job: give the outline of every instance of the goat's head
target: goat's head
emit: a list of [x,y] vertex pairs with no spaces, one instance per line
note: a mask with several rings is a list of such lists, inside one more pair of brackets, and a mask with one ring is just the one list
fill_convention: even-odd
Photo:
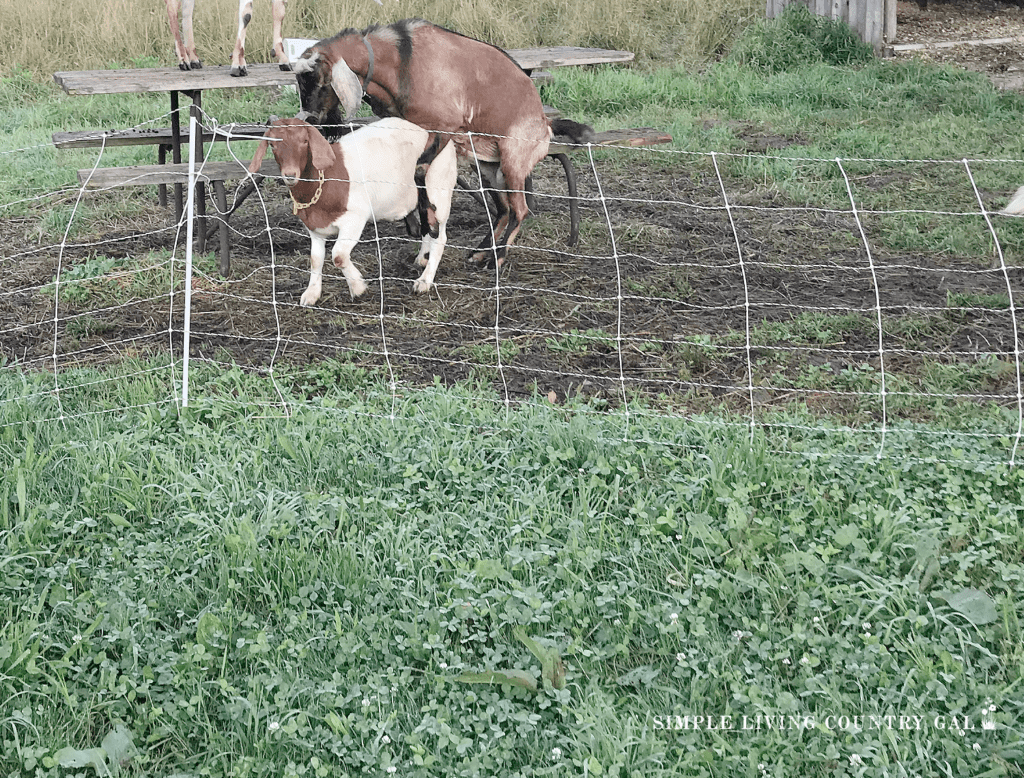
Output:
[[325,126],[340,125],[344,119],[351,118],[358,111],[363,93],[361,81],[351,70],[343,58],[338,58],[336,62],[331,62],[326,53],[313,46],[306,50],[292,66],[296,75],[302,110],[312,123]]
[[290,187],[298,183],[310,162],[315,170],[322,171],[328,169],[336,160],[335,152],[328,141],[323,137],[317,128],[297,118],[286,118],[274,121],[267,130],[255,153],[249,168],[254,175],[260,168],[268,146],[272,144],[272,151],[280,169],[283,180]]

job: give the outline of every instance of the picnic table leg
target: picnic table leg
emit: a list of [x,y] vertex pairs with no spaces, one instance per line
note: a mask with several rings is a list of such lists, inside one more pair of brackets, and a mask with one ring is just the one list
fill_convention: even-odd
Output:
[[217,204],[221,219],[219,226],[220,244],[220,272],[223,277],[228,277],[230,273],[230,240],[228,223],[227,202],[224,182],[216,179],[213,184]]
[[[160,206],[165,208],[167,205],[167,188],[166,184],[160,184],[158,187],[158,201]],[[166,163],[167,150],[171,147],[165,144],[160,144],[158,147],[158,163],[162,165]]]
[[562,164],[566,177],[569,197],[570,219],[570,235],[567,243],[567,247],[574,247],[578,241],[579,231],[579,210],[577,192],[577,183],[574,169],[568,155],[563,152],[551,155]]
[[[178,91],[170,91],[171,111],[172,151],[172,162],[178,165],[181,161],[181,137],[179,113]],[[181,184],[175,184],[175,219],[177,223],[181,221],[183,210],[183,188]]]
[[[195,187],[195,192],[197,227],[197,249],[200,254],[206,251],[207,230],[205,182],[197,181]],[[198,168],[204,160],[204,147],[202,139],[202,90],[194,90],[188,93],[192,101],[189,115],[196,119],[197,129],[199,136],[195,151],[195,162]]]

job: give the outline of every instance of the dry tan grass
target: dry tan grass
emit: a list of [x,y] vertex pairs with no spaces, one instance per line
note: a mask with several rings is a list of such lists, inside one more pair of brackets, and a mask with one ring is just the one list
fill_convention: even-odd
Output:
[[[284,31],[286,37],[322,38],[342,29],[418,16],[507,48],[566,45],[618,48],[636,52],[639,61],[701,60],[729,43],[739,28],[763,12],[763,0],[631,0],[585,0],[383,0],[383,6],[369,0],[290,0]],[[0,28],[5,32],[0,45],[0,70],[17,65],[44,77],[59,70],[104,68],[111,65],[130,66],[154,57],[160,64],[171,65],[175,62],[164,4],[158,0],[0,0]],[[208,64],[228,64],[238,22],[236,0],[197,0],[195,15],[197,48]],[[254,18],[248,32],[247,49],[249,62],[272,61],[270,1],[254,0]]]

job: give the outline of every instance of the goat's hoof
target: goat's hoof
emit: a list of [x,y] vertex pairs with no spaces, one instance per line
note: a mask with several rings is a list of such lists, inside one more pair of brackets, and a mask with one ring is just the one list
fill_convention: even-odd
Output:
[[486,249],[471,253],[469,258],[471,262],[485,269],[492,269],[499,268],[503,265],[505,258],[503,254],[499,252],[496,259],[494,249]]
[[317,302],[319,298],[319,294],[315,296],[311,295],[307,292],[308,293],[304,293],[300,300],[300,306],[305,307],[314,307]]
[[432,284],[422,278],[420,278],[413,282],[413,292],[417,294],[423,294],[429,292]]
[[290,63],[279,63],[279,66],[282,71],[292,71],[292,67]]
[[350,293],[353,300],[357,299],[367,291],[367,286],[362,280],[355,282],[350,282],[349,287]]
[[246,67],[242,66],[240,67],[232,67],[230,71],[230,76],[235,77],[243,77],[247,76],[248,72]]
[[184,62],[179,62],[178,66],[180,70],[187,72],[191,69],[188,63]]
[[201,60],[194,60],[189,62],[189,68],[193,70],[198,70],[203,68],[203,64]]

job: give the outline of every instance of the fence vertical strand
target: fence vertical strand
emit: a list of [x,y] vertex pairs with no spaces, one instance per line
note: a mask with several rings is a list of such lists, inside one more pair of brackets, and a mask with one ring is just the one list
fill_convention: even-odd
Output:
[[[497,256],[497,241],[492,239],[492,250],[495,263],[495,318],[494,329],[496,364],[502,382],[506,415],[507,420],[511,409],[511,403],[500,350],[501,345],[500,336],[500,317],[501,311],[500,302],[500,269]],[[469,139],[474,160],[479,183],[479,189],[484,205],[487,216],[489,233],[493,236],[494,232],[494,225],[491,215],[490,209],[487,205],[487,192],[484,187],[484,182],[479,159],[476,155],[472,132],[466,132],[467,138]]]
[[1016,375],[1017,397],[1018,425],[1008,464],[1013,467],[1024,429],[1024,391],[1022,391],[1022,374],[1018,324],[1012,286],[1001,245],[988,212],[984,205],[983,199],[978,189],[967,159],[962,159],[963,163],[981,212],[993,240],[999,262],[999,266],[1006,286],[1012,327]]
[[60,387],[58,375],[59,325],[59,301],[60,279],[65,250],[73,223],[83,196],[104,154],[107,134],[103,133],[100,151],[87,179],[79,188],[74,206],[63,235],[59,251],[54,281],[53,351],[52,355],[55,395],[61,424],[65,426],[63,406],[60,395]]
[[606,199],[593,155],[593,144],[587,142],[588,155],[609,233],[609,237],[616,271],[617,331],[616,336],[620,389],[622,397],[624,413],[624,440],[628,440],[630,420],[630,411],[627,394],[622,351],[622,301],[623,303],[621,264],[612,222]]
[[875,306],[878,336],[878,346],[880,381],[881,423],[881,432],[879,450],[875,458],[881,459],[884,451],[887,432],[887,420],[888,414],[884,351],[884,342],[882,312],[879,285],[874,261],[869,242],[858,211],[849,178],[840,158],[836,158],[835,161],[844,179],[852,214],[856,223],[865,249],[870,271],[875,299]]
[[754,443],[755,411],[753,379],[751,338],[749,288],[743,253],[732,209],[720,171],[716,152],[711,152],[711,157],[720,187],[721,194],[735,242],[742,278],[744,297],[745,331],[745,343],[747,370],[747,388],[750,412],[749,431],[750,444]]
[[190,115],[189,132],[189,149],[188,162],[189,168],[188,193],[185,206],[185,212],[187,221],[185,255],[183,342],[182,390],[182,407],[188,407],[189,391],[190,340],[193,244],[194,228],[194,198],[196,179],[195,171],[196,121],[195,115]]

